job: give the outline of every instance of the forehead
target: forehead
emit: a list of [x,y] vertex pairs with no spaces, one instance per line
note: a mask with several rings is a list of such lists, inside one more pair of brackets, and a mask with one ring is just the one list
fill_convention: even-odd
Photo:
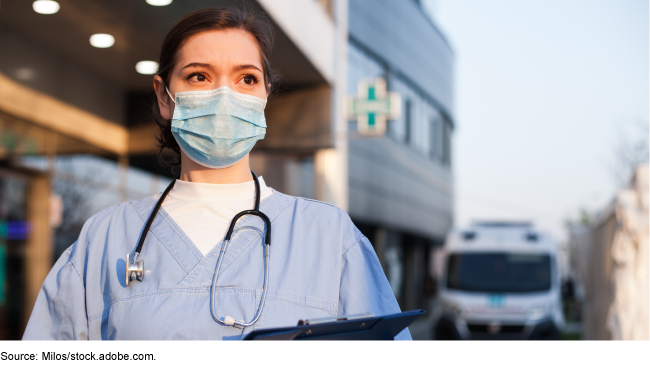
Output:
[[192,62],[207,63],[218,65],[223,63],[252,64],[261,68],[261,57],[258,45],[256,39],[249,33],[240,29],[229,29],[225,30],[217,30],[205,31],[194,35],[189,38],[178,52],[177,57],[178,62],[177,66],[183,67],[184,64]]

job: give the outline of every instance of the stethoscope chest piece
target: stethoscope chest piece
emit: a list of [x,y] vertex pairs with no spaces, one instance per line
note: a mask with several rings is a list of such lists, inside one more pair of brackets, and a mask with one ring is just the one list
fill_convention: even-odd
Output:
[[127,254],[126,261],[126,286],[129,286],[130,281],[135,280],[142,281],[144,277],[144,265],[143,260],[136,262],[138,254],[134,255],[134,259],[132,263],[129,254]]

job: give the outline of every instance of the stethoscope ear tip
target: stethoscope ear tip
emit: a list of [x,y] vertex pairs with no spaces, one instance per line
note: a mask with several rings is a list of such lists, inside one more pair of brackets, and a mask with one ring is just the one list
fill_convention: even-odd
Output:
[[235,322],[235,319],[233,317],[227,316],[224,319],[224,324],[230,326],[234,326]]
[[242,321],[236,321],[233,317],[227,316],[226,316],[223,321],[223,325],[224,324],[228,326],[232,326],[236,328],[242,329],[243,327],[238,323],[244,322]]

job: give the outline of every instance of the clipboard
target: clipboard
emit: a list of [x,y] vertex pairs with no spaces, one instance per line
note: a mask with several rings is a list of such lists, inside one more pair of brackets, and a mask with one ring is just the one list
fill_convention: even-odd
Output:
[[426,312],[422,309],[374,317],[357,318],[345,320],[336,320],[332,322],[302,325],[297,326],[256,330],[247,335],[243,340],[337,340],[341,341],[354,340],[391,340],[418,317]]

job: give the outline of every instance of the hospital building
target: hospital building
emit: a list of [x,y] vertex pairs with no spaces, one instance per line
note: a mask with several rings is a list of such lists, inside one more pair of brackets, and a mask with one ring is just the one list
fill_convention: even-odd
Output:
[[[453,112],[454,56],[448,41],[417,0],[249,0],[248,4],[266,13],[273,23],[277,42],[270,61],[280,76],[279,89],[266,105],[267,135],[251,152],[251,168],[279,192],[325,201],[347,211],[359,230],[370,239],[402,310],[426,308],[431,292],[432,254],[453,224],[454,190],[452,144],[455,121]],[[3,1],[0,5],[0,339],[20,339],[43,280],[60,254],[75,241],[85,220],[107,206],[160,193],[174,176],[171,170],[160,165],[154,135],[157,128],[151,116],[154,98],[152,81],[162,40],[175,21],[191,11],[205,7],[239,5],[240,0],[80,0],[30,1]]]

